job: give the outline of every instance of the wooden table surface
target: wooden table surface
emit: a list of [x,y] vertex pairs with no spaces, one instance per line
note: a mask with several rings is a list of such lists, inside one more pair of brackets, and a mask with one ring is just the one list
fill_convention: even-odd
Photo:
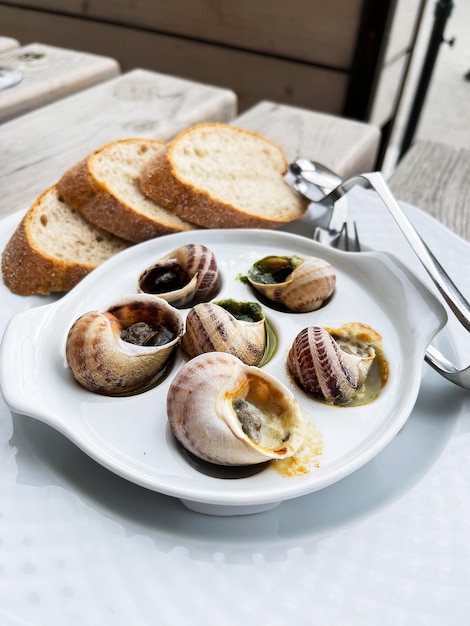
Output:
[[470,242],[470,149],[457,148],[437,142],[417,141],[404,156],[390,180],[389,185],[397,199],[407,202],[427,212],[448,228]]
[[120,65],[112,58],[65,49],[37,43],[33,43],[10,51],[0,56],[0,66],[6,70],[13,70],[20,73],[22,77],[21,81],[14,86],[4,90],[0,91],[0,123],[7,121],[25,113],[69,95],[83,90],[120,74]]

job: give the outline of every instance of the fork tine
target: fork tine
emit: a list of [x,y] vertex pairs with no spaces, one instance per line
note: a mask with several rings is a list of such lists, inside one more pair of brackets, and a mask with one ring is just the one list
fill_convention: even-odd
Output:
[[356,252],[360,252],[361,250],[360,242],[358,233],[357,224],[354,220],[354,251]]
[[360,252],[361,248],[359,238],[356,222],[353,222],[354,228],[354,236],[352,239],[352,245],[350,241],[348,226],[346,221],[343,225],[341,232],[341,237],[344,242],[344,250],[350,252],[348,251],[355,252]]
[[344,222],[343,226],[341,230],[341,239],[343,242],[344,250],[349,252],[349,240],[348,227],[347,222]]

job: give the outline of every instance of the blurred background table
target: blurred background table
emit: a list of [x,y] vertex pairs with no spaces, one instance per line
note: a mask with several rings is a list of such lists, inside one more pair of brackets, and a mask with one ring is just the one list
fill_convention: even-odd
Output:
[[0,67],[4,71],[12,70],[21,74],[21,81],[15,85],[0,91],[0,123],[7,121],[27,112],[94,85],[120,74],[120,66],[113,58],[55,47],[38,43],[33,43],[22,47],[12,46],[9,51],[4,51],[0,56]]

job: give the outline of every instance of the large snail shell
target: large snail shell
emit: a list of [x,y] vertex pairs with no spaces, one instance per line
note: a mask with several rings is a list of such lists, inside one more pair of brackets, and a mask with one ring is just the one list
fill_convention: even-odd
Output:
[[184,325],[180,313],[165,301],[155,296],[144,294],[139,294],[126,297],[104,312],[92,311],[85,313],[72,325],[66,340],[66,359],[76,380],[89,391],[110,395],[131,392],[144,386],[152,380],[163,367],[183,335]]
[[[238,357],[246,364],[251,365],[259,364],[264,354],[266,343],[265,318],[261,308],[257,303],[241,303],[233,302],[233,308],[230,307],[230,301],[221,304],[214,303],[200,303],[190,310],[186,319],[186,328],[181,345],[184,352],[191,358],[199,354],[210,352],[226,352]],[[239,312],[245,312],[248,319],[239,319]],[[238,312],[230,312],[236,308]]]
[[334,269],[327,261],[316,257],[284,256],[276,256],[272,255],[260,260],[251,267],[248,273],[248,280],[255,289],[274,302],[284,305],[290,310],[296,312],[308,312],[318,309],[332,294],[335,288],[336,276]]
[[214,254],[205,246],[198,244],[189,244],[176,249],[162,258],[154,265],[146,269],[139,278],[138,287],[141,292],[156,294],[178,308],[204,301],[208,301],[216,295],[220,289],[220,282],[217,263]]
[[288,367],[292,375],[303,389],[314,396],[327,402],[338,404],[346,403],[351,400],[365,382],[375,356],[375,349],[367,339],[369,327],[358,323],[353,323],[344,326],[343,333],[338,332],[335,336],[323,328],[312,326],[304,329],[296,336],[288,355]]
[[170,387],[167,398],[167,412],[170,425],[175,436],[185,448],[201,459],[220,465],[248,465],[292,456],[302,444],[305,436],[305,422],[293,394],[278,380],[260,368],[246,365],[230,354],[216,352],[200,355],[189,361],[179,370]]

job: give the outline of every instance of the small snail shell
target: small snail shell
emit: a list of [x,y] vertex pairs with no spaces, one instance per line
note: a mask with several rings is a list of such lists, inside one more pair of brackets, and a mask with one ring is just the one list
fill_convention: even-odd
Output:
[[375,349],[368,339],[370,332],[375,333],[370,327],[357,323],[352,323],[344,326],[343,336],[339,331],[332,334],[325,329],[317,326],[313,326],[303,329],[296,337],[289,352],[287,363],[290,372],[304,390],[317,398],[336,404],[346,403],[351,400],[364,383],[366,379],[375,356]]
[[317,257],[283,256],[272,255],[264,258],[255,263],[248,272],[248,280],[255,289],[274,302],[284,305],[290,310],[296,312],[308,312],[318,309],[326,299],[330,297],[335,289],[336,275],[333,267],[326,261]]
[[156,294],[178,308],[204,301],[208,301],[216,295],[220,289],[220,282],[217,263],[214,254],[205,246],[198,244],[189,244],[176,249],[163,257],[155,264],[144,271],[139,278],[138,287],[140,292]]
[[[186,319],[186,328],[181,345],[182,349],[190,358],[206,352],[226,352],[238,357],[245,363],[249,365],[257,365],[262,359],[266,345],[265,318],[259,303],[225,301],[220,303],[201,303],[192,308],[189,312]],[[240,319],[243,315],[247,319]]]
[[66,358],[73,375],[80,384],[90,391],[109,395],[134,391],[149,383],[163,367],[183,334],[184,326],[180,313],[165,301],[155,296],[143,294],[124,297],[105,312],[92,311],[84,314],[76,320],[69,331],[66,342]]
[[260,368],[248,366],[231,354],[214,352],[200,355],[189,361],[179,370],[170,387],[167,398],[167,412],[170,426],[176,438],[188,450],[201,459],[220,465],[249,465],[292,456],[302,444],[305,436],[305,423],[294,396],[281,382]]

